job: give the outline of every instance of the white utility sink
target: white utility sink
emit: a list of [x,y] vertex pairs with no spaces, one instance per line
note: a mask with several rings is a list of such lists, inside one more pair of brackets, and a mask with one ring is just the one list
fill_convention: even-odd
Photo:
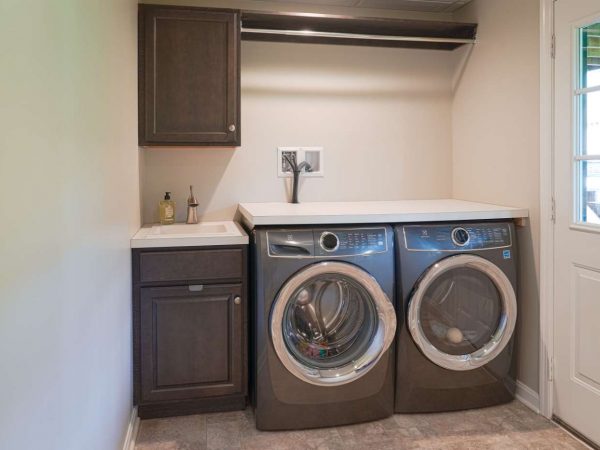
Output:
[[181,237],[182,236],[209,236],[230,234],[239,232],[233,223],[228,227],[228,223],[210,222],[205,223],[191,224],[154,225],[151,228],[151,232],[145,237],[148,238],[154,237],[163,238],[167,238],[175,236]]
[[222,222],[201,222],[197,224],[184,224],[180,223],[168,225],[160,225],[158,224],[146,225],[139,230],[131,240],[131,248],[171,247],[194,246],[229,245],[248,244],[248,237],[238,224],[232,221],[224,221]]

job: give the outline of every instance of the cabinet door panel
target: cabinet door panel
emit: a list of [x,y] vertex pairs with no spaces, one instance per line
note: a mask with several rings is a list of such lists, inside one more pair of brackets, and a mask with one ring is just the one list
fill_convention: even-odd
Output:
[[141,288],[141,362],[142,370],[141,391],[142,401],[156,401],[198,398],[224,395],[242,392],[242,357],[243,304],[235,304],[234,299],[241,295],[241,285],[206,286],[200,291],[192,291],[187,287]]
[[140,116],[141,125],[140,140],[142,145],[162,144],[187,145],[239,145],[239,15],[235,12],[215,12],[193,9],[143,6],[140,17],[144,24],[140,31],[143,38],[143,57],[139,59],[142,66],[140,84],[143,90],[140,101],[143,112]]

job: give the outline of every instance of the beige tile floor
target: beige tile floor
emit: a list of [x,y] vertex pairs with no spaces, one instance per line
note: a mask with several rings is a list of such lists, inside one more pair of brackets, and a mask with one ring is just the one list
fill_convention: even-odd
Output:
[[435,414],[398,415],[379,421],[349,426],[313,430],[281,432],[262,432],[255,429],[252,410],[147,420],[141,422],[135,450],[227,450],[231,449],[290,450],[337,450],[438,449],[473,450],[504,449],[584,449],[588,448],[551,422],[533,412],[519,402],[515,401],[506,405],[472,411]]

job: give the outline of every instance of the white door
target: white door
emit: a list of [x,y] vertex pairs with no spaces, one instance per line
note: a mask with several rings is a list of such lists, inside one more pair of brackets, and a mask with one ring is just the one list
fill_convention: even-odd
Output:
[[600,444],[600,0],[558,0],[555,5],[555,26],[556,42],[555,65],[555,190],[556,212],[554,277],[555,283],[554,318],[554,415],[591,440]]

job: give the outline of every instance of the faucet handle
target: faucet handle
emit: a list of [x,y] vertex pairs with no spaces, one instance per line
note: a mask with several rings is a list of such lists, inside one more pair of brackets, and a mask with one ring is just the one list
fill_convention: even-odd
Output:
[[198,202],[195,197],[193,191],[193,187],[194,186],[190,185],[190,196],[187,201],[189,207],[190,206],[198,206]]

